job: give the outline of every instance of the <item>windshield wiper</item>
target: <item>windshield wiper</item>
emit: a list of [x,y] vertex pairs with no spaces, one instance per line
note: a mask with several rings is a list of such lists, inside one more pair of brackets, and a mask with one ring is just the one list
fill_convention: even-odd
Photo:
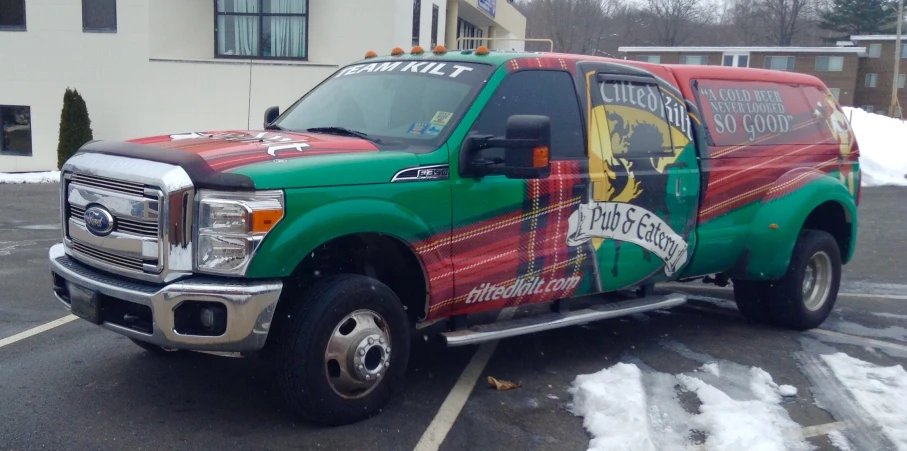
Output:
[[361,132],[342,127],[315,127],[306,129],[307,132],[318,133],[332,134],[356,137],[376,143],[381,143],[380,139],[372,138],[366,134]]
[[272,124],[265,127],[266,130],[287,130],[280,126],[275,124]]

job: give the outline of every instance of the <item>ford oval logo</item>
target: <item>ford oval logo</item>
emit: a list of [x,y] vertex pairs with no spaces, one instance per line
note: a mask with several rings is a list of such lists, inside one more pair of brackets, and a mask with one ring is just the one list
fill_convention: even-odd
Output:
[[111,233],[114,227],[114,219],[110,212],[104,208],[99,206],[94,206],[85,210],[84,217],[86,227],[89,232],[97,236],[105,236]]

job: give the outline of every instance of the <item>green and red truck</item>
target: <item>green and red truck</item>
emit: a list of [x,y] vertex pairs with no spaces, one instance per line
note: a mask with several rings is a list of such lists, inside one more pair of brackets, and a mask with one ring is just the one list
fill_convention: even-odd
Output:
[[[741,313],[752,321],[801,330],[821,325],[835,304],[842,270],[854,253],[860,186],[857,142],[836,98],[818,78],[803,74],[747,68],[665,65],[571,54],[438,49],[368,56],[340,69],[284,111],[268,108],[262,129],[188,132],[130,140],[89,142],[63,166],[61,177],[62,242],[49,249],[55,296],[74,314],[121,335],[150,351],[186,350],[268,357],[274,364],[285,398],[305,417],[324,424],[353,423],[377,412],[403,383],[413,331],[431,332],[448,346],[466,345],[679,305],[687,300],[682,294],[654,295],[651,287],[660,282],[702,280],[732,287]],[[480,313],[542,305],[552,308],[491,323],[475,323]]]

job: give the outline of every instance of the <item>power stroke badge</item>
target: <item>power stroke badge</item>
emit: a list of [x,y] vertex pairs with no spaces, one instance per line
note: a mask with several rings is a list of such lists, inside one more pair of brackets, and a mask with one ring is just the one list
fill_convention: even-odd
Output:
[[665,262],[665,274],[671,276],[687,261],[688,243],[657,215],[647,210],[631,204],[611,202],[593,202],[580,205],[579,209],[572,214],[568,220],[567,244],[574,247],[579,246],[594,238],[609,239],[633,243],[656,255]]

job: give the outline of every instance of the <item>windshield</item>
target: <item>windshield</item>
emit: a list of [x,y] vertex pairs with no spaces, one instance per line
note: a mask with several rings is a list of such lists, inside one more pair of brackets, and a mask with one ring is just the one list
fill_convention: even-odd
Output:
[[410,61],[394,61],[388,62],[359,64],[344,68],[309,93],[284,113],[274,124],[283,129],[302,132],[314,129],[319,132],[341,133],[350,131],[366,134],[368,139],[375,140],[382,145],[436,148],[458,122],[494,68],[490,65],[453,62]]

